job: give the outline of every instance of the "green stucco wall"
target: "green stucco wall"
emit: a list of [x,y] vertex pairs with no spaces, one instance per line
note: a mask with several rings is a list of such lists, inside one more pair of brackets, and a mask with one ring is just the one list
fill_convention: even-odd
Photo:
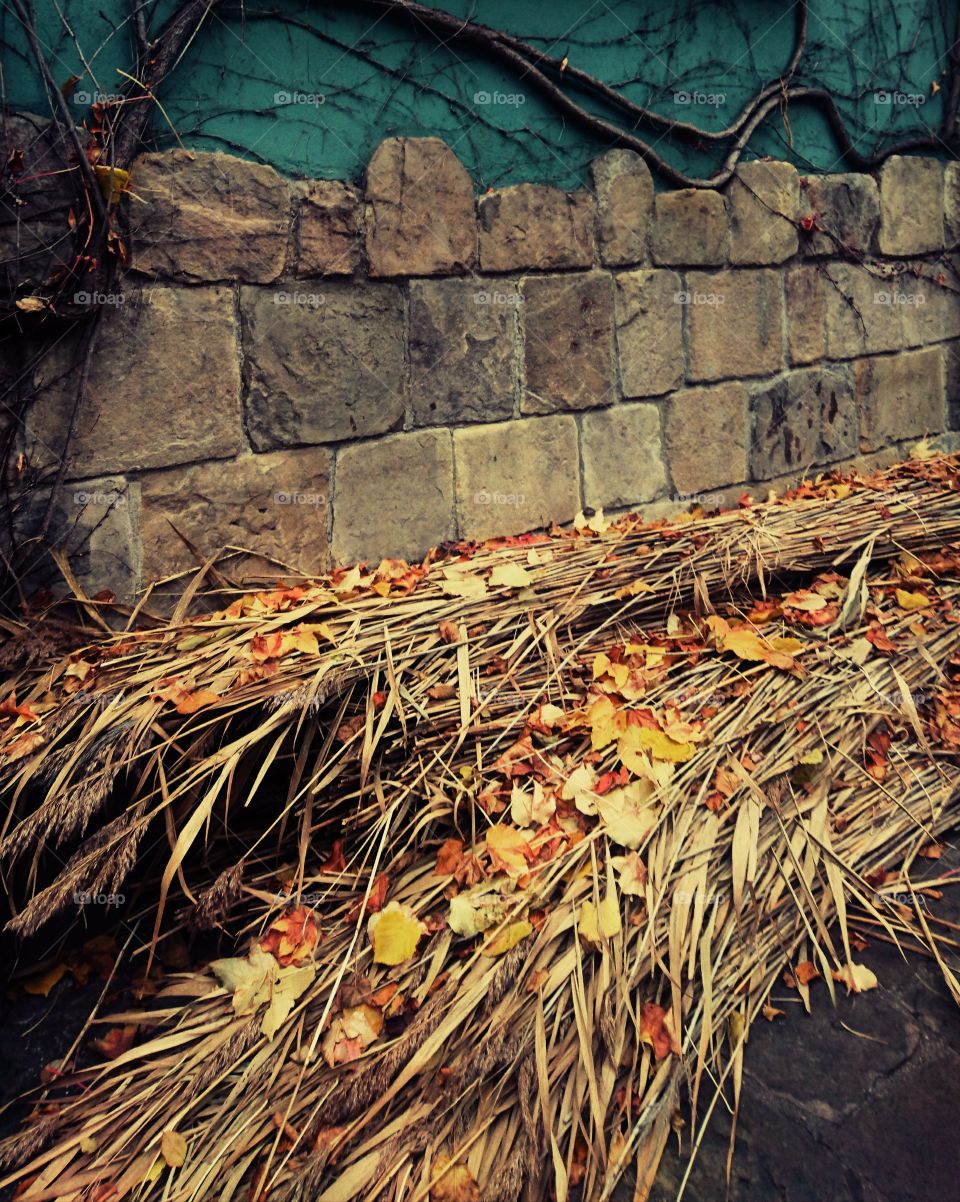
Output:
[[[447,48],[428,32],[348,3],[272,3],[235,5],[209,18],[160,100],[185,145],[225,150],[271,163],[286,174],[357,179],[376,144],[386,136],[436,134],[452,144],[480,188],[531,179],[571,188],[583,180],[587,163],[607,144],[563,120],[552,106],[516,75],[473,54]],[[433,6],[505,29],[602,78],[633,100],[713,129],[725,127],[760,83],[777,78],[788,59],[795,35],[793,6],[782,0],[738,0],[720,4],[696,0],[445,0]],[[930,94],[945,69],[953,4],[921,0],[811,0],[809,43],[796,82],[825,86],[834,92],[859,146],[871,151],[894,132],[939,124],[942,96]],[[59,0],[61,9],[81,44],[88,74],[51,0],[34,0],[37,18],[58,83],[80,74],[73,101],[76,114],[83,117],[88,94],[119,92],[130,61],[130,0]],[[822,116],[797,103],[786,120],[774,113],[751,142],[751,154],[791,159],[803,170],[836,171],[839,153]],[[45,104],[17,22],[8,6],[1,6],[5,102],[9,108],[45,112]],[[716,169],[721,156],[663,142],[657,148],[676,166],[702,175]],[[174,140],[159,110],[152,125],[159,146]],[[155,27],[172,6],[167,2],[146,5]],[[876,91],[902,94],[893,102],[877,103]],[[678,104],[677,93],[698,93],[696,103]]]

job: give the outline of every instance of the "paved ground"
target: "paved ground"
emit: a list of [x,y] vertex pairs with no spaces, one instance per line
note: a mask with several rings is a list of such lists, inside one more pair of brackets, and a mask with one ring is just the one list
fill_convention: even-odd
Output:
[[[877,974],[881,985],[875,992],[842,999],[834,1011],[823,982],[813,985],[814,1013],[808,1017],[784,987],[773,996],[789,1017],[755,1026],[747,1049],[743,1096],[729,1202],[960,1202],[960,1010],[953,1004],[934,964],[915,956],[904,962],[894,948],[876,942],[860,956]],[[100,985],[81,990],[62,984],[47,1002],[25,997],[5,1001],[0,1030],[0,1097],[6,1099],[35,1080],[40,1067],[65,1052]],[[721,1114],[707,1134],[684,1195],[685,1202],[724,1202],[728,1125]],[[686,1165],[686,1146],[679,1155],[675,1142],[668,1149],[650,1202],[673,1202]],[[953,887],[932,912],[960,925],[960,887]],[[619,1202],[631,1202],[632,1190],[627,1182],[617,1195]],[[937,865],[938,872],[949,867],[946,858]]]

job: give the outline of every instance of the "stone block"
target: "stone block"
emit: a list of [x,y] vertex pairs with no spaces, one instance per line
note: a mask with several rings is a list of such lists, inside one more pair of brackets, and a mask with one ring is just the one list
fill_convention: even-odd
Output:
[[795,167],[790,163],[758,160],[740,164],[729,188],[728,199],[730,210],[730,263],[741,265],[761,265],[781,263],[796,254],[798,247],[799,178]]
[[728,223],[724,197],[718,192],[702,189],[685,189],[677,191],[659,193],[656,197],[652,247],[654,262],[664,265],[715,266],[721,265],[726,261],[728,248]]
[[[51,540],[66,552],[73,572],[81,588],[91,597],[107,589],[122,603],[134,602],[140,580],[140,541],[138,536],[139,484],[122,476],[111,476],[91,479],[70,484],[63,491],[53,511],[49,533]],[[23,583],[28,594],[32,586],[46,585],[56,593],[65,592],[63,579],[44,555],[38,563],[36,572],[29,572]],[[36,525],[38,533],[49,493],[42,492],[37,495],[37,505],[28,517],[27,528]]]
[[847,263],[831,263],[824,268],[823,291],[826,309],[825,314],[827,357],[833,359],[846,359],[870,353],[899,349],[903,344],[903,305],[895,302],[892,295],[896,282],[894,277],[881,275],[864,267]]
[[584,504],[593,508],[617,509],[651,501],[665,493],[667,481],[663,458],[660,411],[656,404],[619,404],[610,409],[584,414],[580,422],[582,471]]
[[418,426],[499,420],[513,415],[519,387],[518,317],[520,295],[516,285],[508,281],[451,279],[434,281],[415,281],[410,284],[409,303],[410,388],[414,424]]
[[625,397],[650,397],[666,393],[683,381],[684,357],[682,341],[682,282],[675,272],[654,269],[620,273],[616,278],[616,333],[622,391]]
[[342,447],[337,452],[334,495],[333,555],[337,564],[363,560],[373,563],[386,556],[417,560],[431,547],[455,536],[452,436],[449,430],[422,430]]
[[477,233],[472,180],[451,149],[439,138],[393,137],[382,142],[373,153],[366,174],[365,233],[370,275],[376,277],[461,274],[475,267],[477,258]]
[[[106,318],[91,366],[86,401],[80,411],[75,440],[70,450],[69,478],[82,478],[108,473],[144,470],[208,458],[230,458],[245,446],[240,410],[240,379],[233,294],[229,289],[212,287],[175,288],[157,287],[116,294],[122,303]],[[74,401],[79,369],[74,340],[64,340],[61,348],[43,367],[44,386],[28,418],[25,443],[35,462],[48,463],[60,456]]]
[[904,336],[904,345],[912,347],[960,337],[960,277],[955,269],[938,265],[924,268],[920,275],[904,274],[898,278],[895,289],[890,289],[892,300],[901,305]]
[[141,535],[143,547],[142,571],[145,583],[200,566],[172,527],[171,523],[206,557],[227,546],[242,547],[254,554],[240,563],[231,560],[231,573],[250,569],[280,571],[269,567],[275,560],[311,575],[328,567],[328,524],[332,452],[320,447],[256,455],[248,453],[229,462],[202,463],[144,474],[141,479]]
[[752,415],[751,475],[760,480],[804,470],[813,465],[835,461],[855,454],[859,447],[858,413],[852,371],[849,366],[805,368],[789,372],[773,382],[750,390],[750,407]]
[[572,520],[581,506],[579,479],[577,426],[574,418],[566,414],[457,429],[453,434],[456,465],[457,503],[460,536],[471,540],[521,532]]
[[945,232],[944,239],[946,248],[956,248],[960,243],[960,162],[953,161],[946,164],[944,175],[944,210]]
[[944,348],[935,347],[895,355],[863,359],[854,364],[857,402],[860,420],[860,450],[874,451],[894,443],[944,431],[948,427]]
[[272,167],[223,154],[177,149],[141,155],[132,166],[131,188],[144,203],[131,202],[132,267],[139,272],[185,282],[239,280],[251,283],[268,283],[277,279],[284,269],[291,213],[291,189]]
[[299,248],[297,270],[298,276],[326,276],[351,275],[361,267],[362,223],[361,195],[352,185],[336,180],[314,180],[307,184],[301,204],[299,218]]
[[609,151],[591,163],[591,170],[597,205],[597,233],[601,263],[612,266],[626,265],[644,262],[654,200],[654,188],[651,173],[643,159],[631,150],[621,148]]
[[691,272],[686,278],[689,361],[688,379],[695,382],[771,374],[781,369],[784,363],[783,298],[780,276],[775,271],[738,269],[708,274]]
[[881,215],[879,249],[884,255],[903,256],[922,254],[941,249],[944,244],[944,165],[933,158],[893,155],[885,161],[880,172],[880,193]]
[[710,387],[693,388],[678,392],[669,399],[666,412],[666,448],[671,478],[678,493],[689,495],[744,481],[747,477],[747,406],[744,386],[737,381]]
[[317,444],[373,435],[396,429],[402,424],[405,410],[404,377],[403,307],[400,290],[395,285],[323,281],[312,291],[242,288],[241,309],[243,323],[244,389],[247,428],[255,450],[268,450],[283,446]]
[[521,407],[523,413],[547,413],[567,409],[583,409],[611,404],[616,398],[613,368],[613,318],[612,281],[608,275],[591,273],[525,279],[522,284],[521,323],[524,335],[525,389]]
[[817,267],[811,265],[793,268],[787,271],[785,278],[785,298],[788,350],[790,362],[795,365],[803,365],[815,362],[823,358],[825,351],[825,325],[826,303],[824,293],[824,282]]
[[835,256],[847,251],[871,254],[876,250],[880,216],[880,197],[875,178],[858,172],[808,176],[801,179],[801,218],[813,223],[809,231],[802,229],[801,245],[805,254],[815,256]]
[[550,186],[525,183],[501,189],[480,198],[479,207],[480,264],[483,271],[544,270],[592,266],[595,254],[593,198],[586,192],[567,193]]

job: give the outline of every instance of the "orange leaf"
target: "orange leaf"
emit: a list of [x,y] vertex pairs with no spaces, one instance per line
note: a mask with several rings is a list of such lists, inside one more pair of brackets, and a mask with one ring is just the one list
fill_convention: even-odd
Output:
[[281,966],[301,963],[311,955],[319,939],[320,929],[318,917],[313,910],[301,905],[290,908],[273,923],[264,937],[259,941],[263,950],[272,954]]
[[134,1025],[110,1028],[102,1038],[93,1040],[93,1046],[108,1059],[115,1060],[131,1048],[138,1032],[138,1027]]

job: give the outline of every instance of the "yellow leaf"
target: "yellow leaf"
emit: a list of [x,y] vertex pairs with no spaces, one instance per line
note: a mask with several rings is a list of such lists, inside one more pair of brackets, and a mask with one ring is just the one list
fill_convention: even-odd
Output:
[[526,792],[519,784],[513,783],[510,812],[511,819],[519,828],[545,824],[556,811],[556,804],[552,795],[547,795],[539,782],[534,780],[532,794]]
[[380,912],[373,915],[368,923],[368,932],[373,944],[373,959],[377,963],[393,966],[401,964],[413,956],[425,929],[424,924],[417,919],[411,907],[394,901],[387,904]]
[[490,885],[485,883],[467,891],[458,894],[451,899],[448,917],[448,924],[455,933],[465,937],[473,937],[502,922],[514,903],[491,890]]
[[796,666],[792,656],[775,648],[753,631],[745,627],[733,629],[721,616],[711,614],[706,621],[713,634],[716,642],[721,650],[731,652],[739,658],[752,662],[766,662],[777,668],[787,670]]
[[506,824],[499,824],[487,830],[486,841],[487,850],[490,855],[491,863],[495,870],[504,872],[514,878],[524,875],[528,870],[527,853],[529,849],[529,839],[519,830]]
[[458,571],[453,568],[444,568],[444,578],[440,585],[442,591],[446,594],[471,599],[481,599],[487,595],[487,587],[486,582],[482,577],[472,574]]
[[58,963],[40,976],[31,978],[24,982],[23,987],[26,993],[36,996],[47,997],[55,986],[69,970],[64,963]]
[[597,813],[595,788],[597,781],[596,774],[589,765],[581,765],[573,771],[561,789],[561,797],[565,800],[573,800],[577,809],[588,817]]
[[646,581],[638,579],[630,584],[621,588],[615,592],[616,599],[626,599],[644,593],[649,593],[654,591],[652,586]]
[[616,890],[608,888],[608,892],[596,907],[590,899],[582,904],[578,921],[578,932],[585,941],[595,945],[618,934],[622,929],[622,923]]
[[176,706],[176,712],[183,715],[192,714],[209,705],[221,699],[219,695],[209,690],[198,690],[183,694]]
[[596,680],[604,676],[610,676],[618,689],[622,689],[629,679],[630,671],[629,665],[624,663],[613,663],[606,654],[600,653],[595,657],[593,667],[593,679]]
[[488,956],[499,956],[510,950],[529,935],[533,929],[532,925],[527,919],[511,922],[482,949],[483,953]]
[[316,974],[316,965],[312,963],[298,967],[291,966],[282,970],[272,991],[269,1004],[263,1018],[261,1029],[266,1039],[271,1040],[290,1013],[296,1002],[313,980]]
[[904,610],[916,610],[925,608],[931,605],[931,599],[924,594],[919,592],[912,592],[897,588],[895,594],[897,605]]
[[663,731],[645,727],[629,726],[620,738],[618,745],[618,753],[622,762],[635,774],[642,774],[644,770],[637,757],[638,752],[646,749],[654,759],[675,763],[687,762],[694,755],[695,749],[692,744],[678,742],[672,739]]
[[846,985],[848,994],[864,992],[878,987],[878,979],[872,971],[864,965],[851,962],[839,970],[833,970],[831,974],[833,979]]
[[600,750],[616,740],[626,727],[626,714],[618,709],[610,697],[602,696],[591,704],[587,712],[587,717],[591,730],[591,744],[593,750]]
[[89,1155],[96,1151],[98,1146],[96,1139],[89,1135],[84,1135],[80,1137],[79,1146],[81,1153]]
[[94,171],[104,199],[110,204],[115,204],[127,188],[130,178],[129,172],[119,168],[99,164],[94,166]]
[[185,1138],[178,1132],[171,1130],[165,1130],[161,1136],[161,1154],[167,1166],[175,1168],[183,1165],[186,1158],[187,1146]]
[[533,584],[533,579],[526,569],[519,565],[510,563],[499,565],[492,570],[489,579],[491,587],[523,588]]

